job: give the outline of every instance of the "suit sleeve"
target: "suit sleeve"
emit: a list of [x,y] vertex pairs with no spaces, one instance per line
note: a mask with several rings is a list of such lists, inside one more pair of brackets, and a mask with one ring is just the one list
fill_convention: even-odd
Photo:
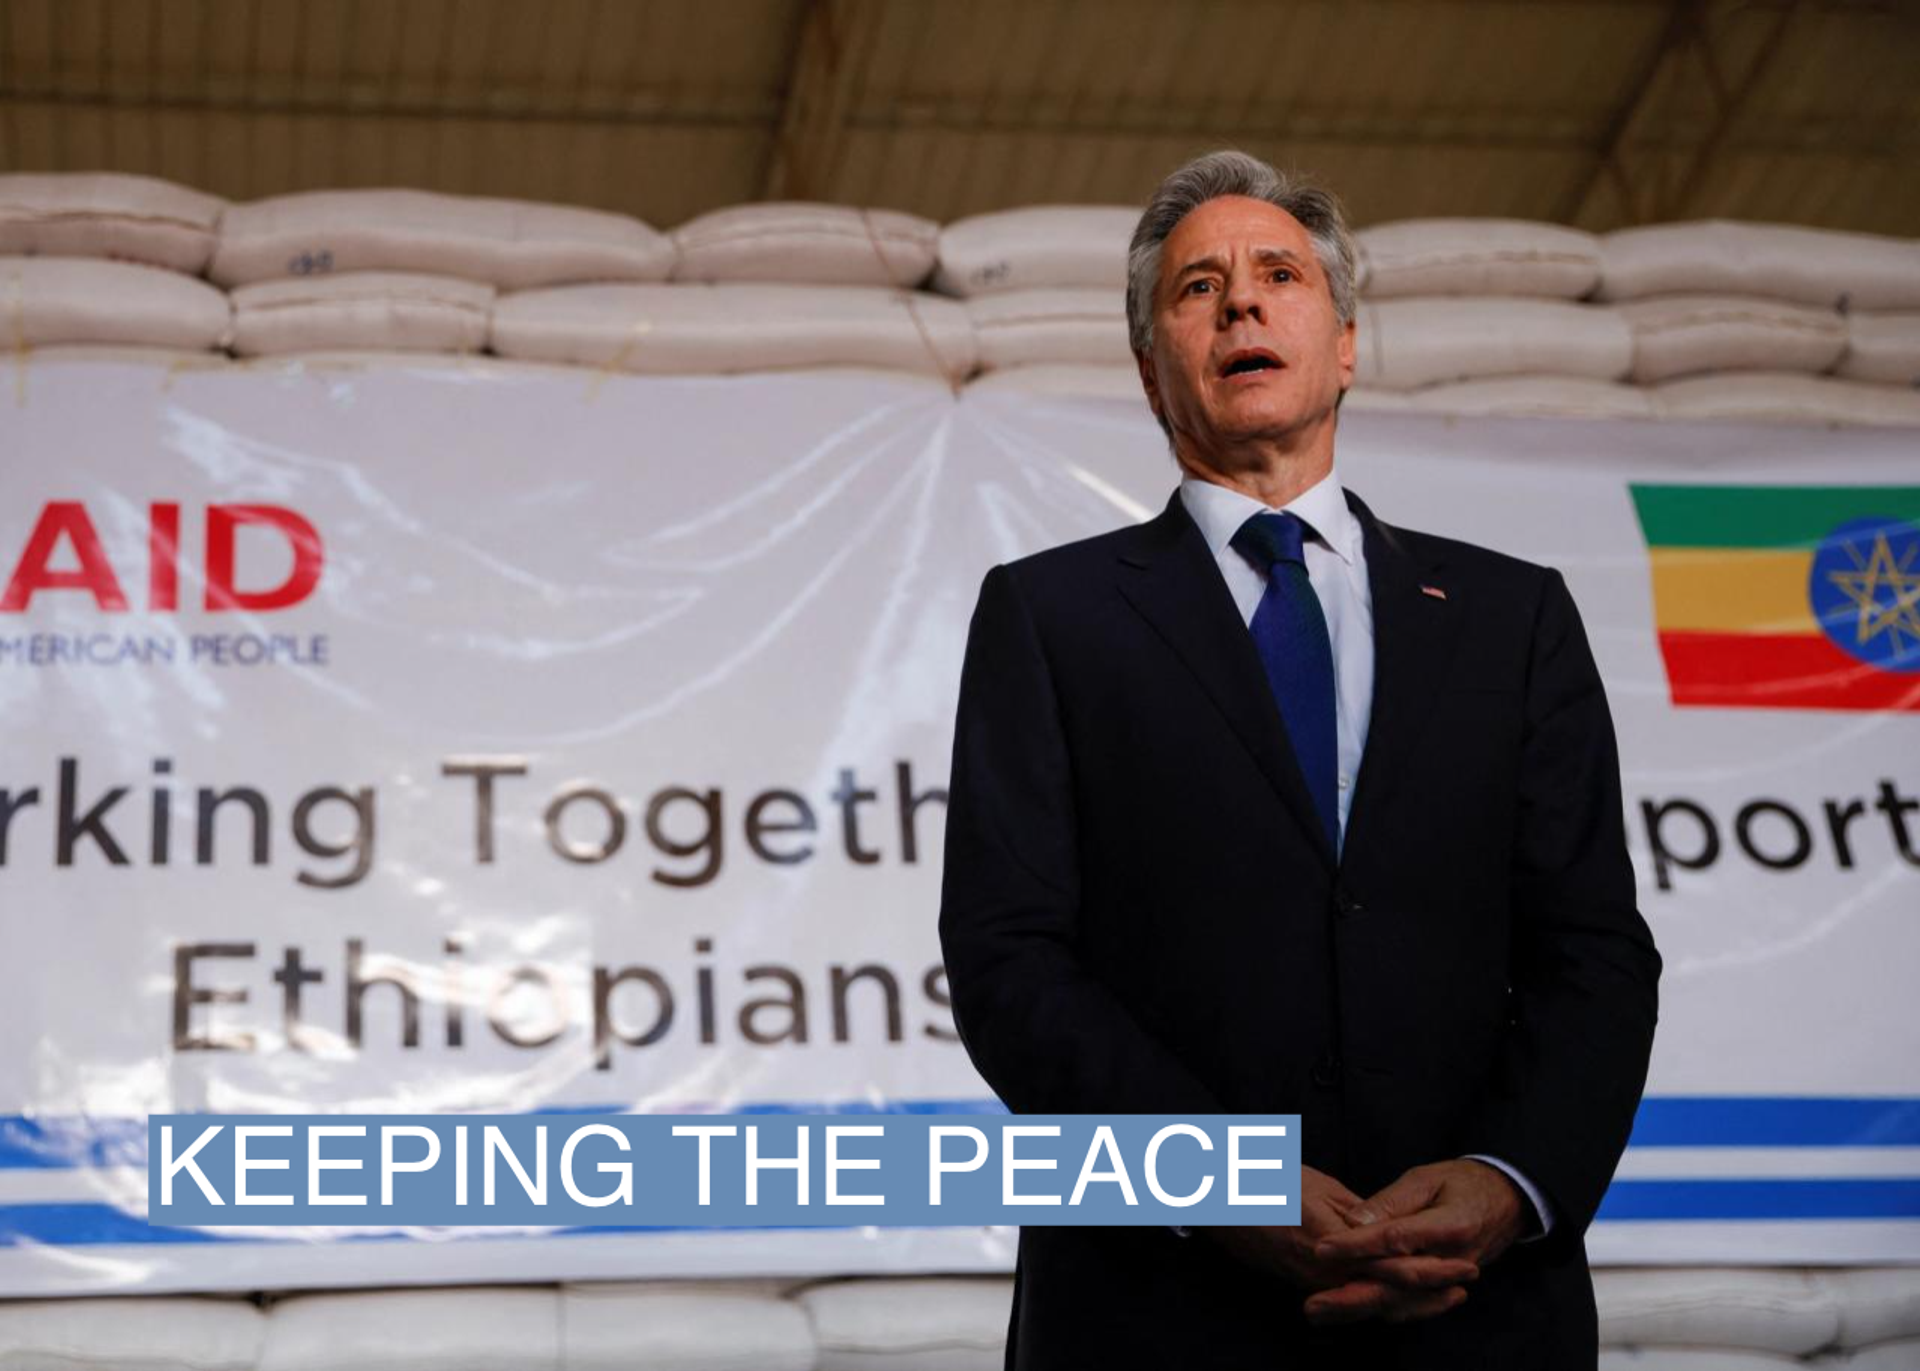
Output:
[[1556,1221],[1544,1244],[1577,1243],[1592,1220],[1624,1150],[1644,1086],[1655,1028],[1661,959],[1636,904],[1634,875],[1626,849],[1617,748],[1604,690],[1573,601],[1559,572],[1548,572],[1536,613],[1529,662],[1511,890],[1513,1010],[1496,1088],[1480,1112],[1471,1151],[1498,1157],[1526,1175],[1548,1198]]
[[972,620],[961,679],[947,814],[940,934],[957,1028],[975,1067],[1013,1111],[1025,1113],[1224,1113],[1210,1091],[1138,1022],[1077,954],[1081,841],[1076,825],[1071,763],[1055,685],[1034,621],[1008,568],[996,567],[987,576]]

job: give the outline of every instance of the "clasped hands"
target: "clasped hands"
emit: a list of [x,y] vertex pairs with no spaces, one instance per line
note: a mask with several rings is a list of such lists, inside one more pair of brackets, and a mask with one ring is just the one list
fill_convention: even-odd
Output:
[[1525,1202],[1516,1186],[1499,1170],[1476,1160],[1456,1159],[1414,1167],[1377,1194],[1363,1199],[1329,1174],[1303,1167],[1301,1223],[1297,1226],[1248,1226],[1203,1229],[1235,1255],[1312,1292],[1303,1307],[1310,1323],[1333,1324],[1375,1320],[1402,1322],[1434,1317],[1462,1304],[1479,1273],[1526,1230]]

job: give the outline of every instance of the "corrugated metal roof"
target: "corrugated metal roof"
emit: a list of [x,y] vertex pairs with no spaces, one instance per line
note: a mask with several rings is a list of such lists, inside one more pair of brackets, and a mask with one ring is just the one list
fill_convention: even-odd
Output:
[[1218,0],[541,0],[0,0],[0,169],[115,169],[160,175],[238,199],[333,185],[403,185],[609,206],[667,226],[724,203],[792,195],[910,209],[939,219],[1034,202],[1138,202],[1162,172],[1190,153],[1229,143],[1317,175],[1344,195],[1359,223],[1423,215],[1512,215],[1606,226],[1710,215],[1920,234],[1920,7],[1888,0],[1324,0],[1295,4]]

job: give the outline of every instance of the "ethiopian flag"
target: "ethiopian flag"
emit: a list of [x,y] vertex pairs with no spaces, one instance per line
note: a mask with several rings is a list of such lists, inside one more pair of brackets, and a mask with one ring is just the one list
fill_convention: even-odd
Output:
[[1630,488],[1649,550],[1657,631],[1674,705],[1920,712],[1920,486],[1717,486],[1635,484]]

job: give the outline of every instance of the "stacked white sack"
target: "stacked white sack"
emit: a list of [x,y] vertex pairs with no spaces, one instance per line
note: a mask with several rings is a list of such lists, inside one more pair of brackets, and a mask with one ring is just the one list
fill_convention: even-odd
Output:
[[1125,286],[1127,249],[1141,210],[1123,206],[1040,206],[972,216],[945,226],[939,236],[939,260],[933,287],[954,296],[970,297],[1000,291],[1048,288],[1088,288],[1123,293]]
[[1042,288],[986,294],[969,299],[965,304],[976,336],[979,364],[986,371],[1045,364],[1112,366],[1133,370],[1122,294],[1118,290]]
[[216,225],[227,203],[220,198],[149,176],[103,173],[0,174],[0,254],[119,259],[198,276],[205,270],[214,248]]
[[222,217],[209,275],[228,288],[283,277],[366,271],[418,272],[459,277],[511,290],[589,281],[660,281],[670,275],[674,253],[670,239],[638,220],[621,214],[575,207],[407,190],[350,190],[301,193],[230,206]]
[[1617,307],[1633,333],[1633,379],[1645,386],[1689,375],[1754,371],[1822,373],[1835,366],[1847,345],[1847,329],[1841,315],[1829,308],[1749,296],[1688,294],[1656,297],[1628,302]]
[[1599,300],[1619,301],[1674,294],[1729,294],[1791,301],[1837,310],[1920,310],[1920,241],[1783,225],[1702,221],[1622,229],[1602,236]]
[[1632,334],[1615,311],[1551,300],[1481,297],[1393,299],[1360,303],[1356,383],[1406,391],[1441,382],[1539,373],[1613,381],[1626,375],[1632,363]]
[[1009,1280],[987,1279],[871,1279],[831,1282],[802,1291],[797,1297],[811,1318],[818,1354],[817,1371],[998,1371],[1002,1364],[1012,1291]]
[[761,281],[824,285],[918,287],[931,275],[937,255],[939,226],[931,220],[900,212],[803,202],[780,202],[734,206],[704,214],[675,229],[671,236],[678,256],[672,276],[675,281]]
[[569,1285],[560,1289],[561,1358],[557,1365],[571,1371],[792,1371],[810,1371],[816,1364],[815,1339],[804,1308],[783,1297],[788,1281],[736,1281],[671,1281]]
[[490,345],[502,357],[581,364],[609,370],[669,374],[718,374],[835,366],[903,370],[961,380],[975,367],[974,333],[963,305],[940,297],[901,291],[774,284],[708,284],[565,287],[512,294],[496,301]]
[[258,1364],[260,1371],[374,1371],[375,1367],[411,1371],[516,1371],[560,1365],[560,1295],[554,1288],[494,1289],[473,1287],[457,1289],[302,1295],[278,1302],[271,1307]]
[[78,1371],[91,1367],[121,1371],[250,1371],[257,1365],[267,1322],[258,1307],[243,1299],[191,1297],[169,1298],[103,1298],[52,1300],[0,1300],[0,1368],[55,1368]]
[[349,272],[344,274],[274,280],[247,285],[233,290],[233,350],[241,356],[267,356],[335,349],[472,353],[487,346],[494,289],[490,285],[443,276],[381,272]]
[[[1616,1347],[1602,1346],[1597,1360],[1596,1371],[1804,1371],[1808,1364],[1797,1359],[1764,1352],[1733,1349],[1652,1346]],[[1821,1371],[1834,1371],[1823,1365]]]
[[70,344],[96,344],[206,351],[226,346],[231,312],[227,295],[204,282],[164,268],[84,258],[0,257],[0,346],[12,349]]
[[1511,296],[1574,300],[1587,296],[1600,281],[1600,241],[1591,233],[1559,225],[1514,219],[1442,218],[1392,222],[1363,229],[1355,234],[1362,293],[1371,299],[1435,296]]
[[1405,394],[1406,407],[1425,411],[1472,416],[1556,417],[1601,419],[1648,419],[1656,416],[1652,393],[1644,388],[1604,380],[1559,376],[1517,376],[1439,384]]
[[1652,390],[1656,413],[1659,418],[1839,425],[1920,426],[1920,391],[1835,378],[1800,374],[1760,372],[1692,377],[1659,385]]
[[1920,311],[1896,311],[1881,313],[1857,312],[1846,316],[1847,347],[1836,370],[1837,375],[1850,379],[1906,387],[1920,387]]
[[1802,1356],[1835,1343],[1840,1329],[1840,1312],[1832,1294],[1801,1271],[1739,1268],[1699,1268],[1681,1272],[1668,1270],[1600,1269],[1593,1274],[1603,1344],[1707,1347],[1759,1351],[1786,1357]]
[[1840,1269],[1814,1272],[1811,1279],[1829,1294],[1839,1312],[1839,1343],[1850,1348],[1899,1340],[1920,1339],[1920,1268],[1910,1267]]

